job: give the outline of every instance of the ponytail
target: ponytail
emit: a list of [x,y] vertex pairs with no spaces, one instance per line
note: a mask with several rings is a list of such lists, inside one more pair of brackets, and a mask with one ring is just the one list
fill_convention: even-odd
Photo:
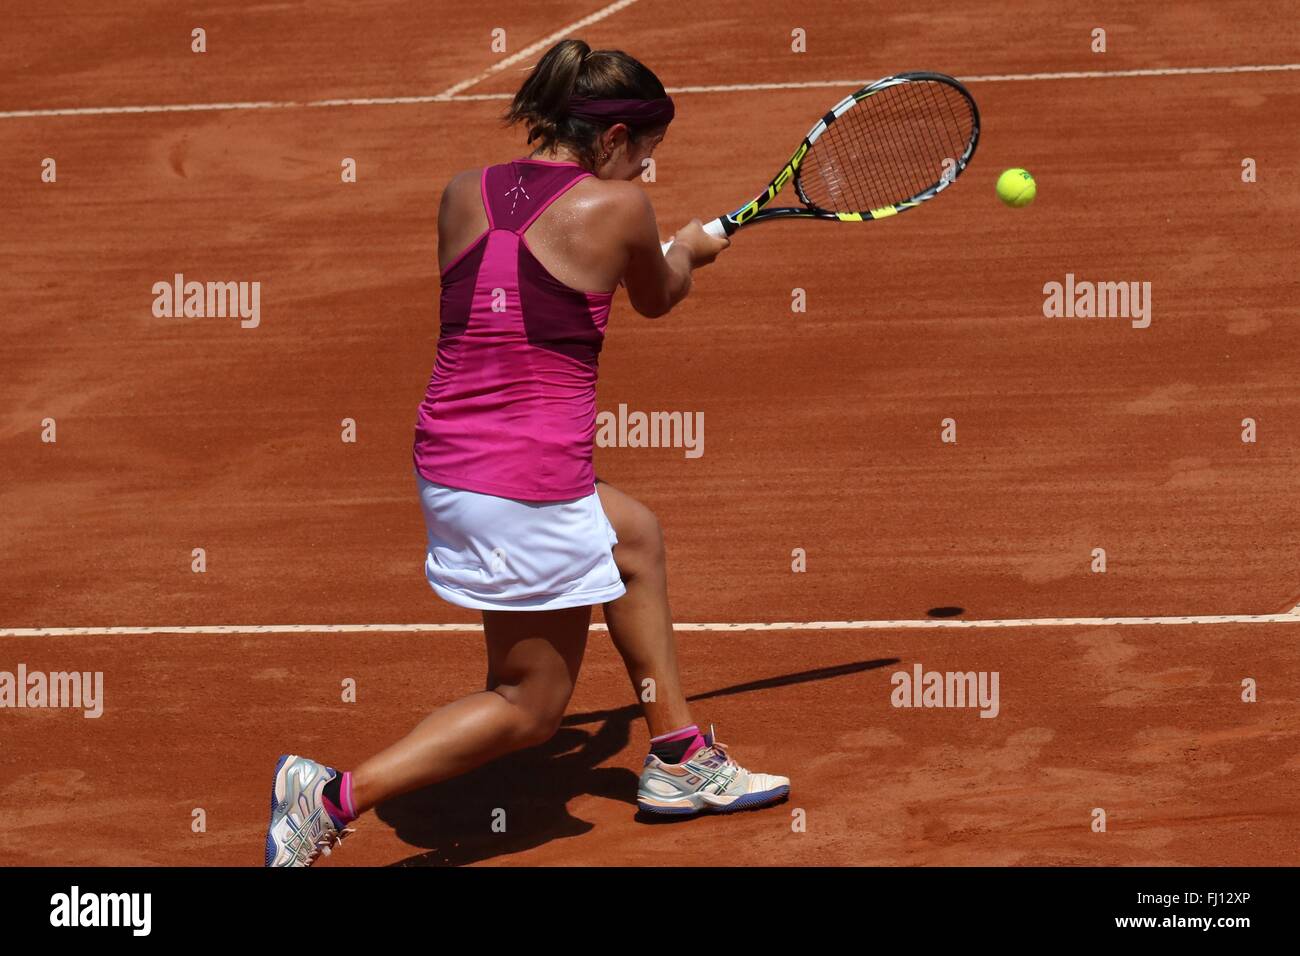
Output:
[[[554,45],[535,66],[516,94],[504,118],[507,125],[524,124],[528,132],[528,142],[544,152],[563,145],[576,153],[586,168],[595,167],[595,140],[603,130],[614,124],[615,120],[591,115],[574,115],[570,108],[572,100],[653,100],[667,97],[663,86],[655,74],[630,55],[618,50],[593,50],[581,39],[565,39]],[[632,138],[661,123],[649,124],[623,120]]]
[[592,51],[586,42],[575,39],[565,39],[553,46],[536,65],[517,93],[506,115],[507,125],[523,122],[527,124],[530,143],[541,138],[543,147],[551,145],[555,139],[582,70],[584,60]]

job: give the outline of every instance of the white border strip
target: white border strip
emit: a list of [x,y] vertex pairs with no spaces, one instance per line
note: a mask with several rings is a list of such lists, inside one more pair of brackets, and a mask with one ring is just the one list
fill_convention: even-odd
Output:
[[[494,68],[436,95],[371,98],[351,98],[305,101],[265,101],[43,109],[0,111],[0,119],[7,119],[185,112],[353,107],[509,100],[513,94],[499,93],[456,95],[451,92],[467,88],[509,65],[508,59],[499,62]],[[959,79],[968,83],[1060,80],[1280,72],[1300,70],[1300,63],[1250,66],[1188,67],[1125,70],[964,76]],[[694,93],[743,92],[828,88],[857,89],[871,81],[845,80],[671,87],[668,91],[673,94]],[[615,11],[612,7],[597,12],[604,17]],[[624,6],[637,0],[620,0]],[[535,50],[531,46],[516,56]]]
[[[677,623],[673,629],[683,632],[754,632],[822,630],[839,631],[868,630],[917,630],[1165,625],[1282,624],[1300,624],[1299,605],[1287,612],[1255,615],[1213,615],[1012,619],[928,619],[748,623]],[[480,624],[415,624],[210,625],[202,626],[0,628],[0,637],[14,638],[92,636],[352,634],[379,633],[474,633],[483,631]],[[606,624],[592,624],[591,630],[606,631]]]
[[[1156,68],[1108,71],[1088,71],[1010,74],[969,75],[958,77],[963,83],[1010,82],[1146,77],[1299,71],[1300,63],[1264,65]],[[822,88],[829,87],[859,89],[874,80],[841,80],[837,81],[811,81],[799,82],[687,86],[671,88],[669,93],[710,93]],[[495,97],[495,94],[482,94],[482,98]]]
[[558,41],[572,36],[575,32],[601,20],[634,4],[638,0],[619,0],[593,13],[558,30],[517,52],[495,63],[487,69],[472,77],[453,85],[438,95],[437,99],[446,100],[521,61],[548,48]]

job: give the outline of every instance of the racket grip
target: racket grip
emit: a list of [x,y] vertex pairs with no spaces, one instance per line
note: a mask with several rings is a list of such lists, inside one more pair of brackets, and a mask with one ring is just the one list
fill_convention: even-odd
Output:
[[[704,231],[715,238],[723,239],[727,238],[727,232],[721,218],[717,218],[706,223],[703,226]],[[671,239],[661,244],[662,251],[665,256],[675,241]]]
[[722,239],[726,239],[728,234],[724,224],[721,218],[717,218],[706,223],[703,226],[704,231],[715,238]]

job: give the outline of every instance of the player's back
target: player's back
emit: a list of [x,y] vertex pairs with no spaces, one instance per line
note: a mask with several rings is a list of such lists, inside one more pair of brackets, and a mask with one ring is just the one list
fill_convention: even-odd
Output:
[[[592,174],[571,163],[521,160],[483,169],[478,177],[483,231],[447,263],[441,274],[440,329],[436,364],[418,418],[414,455],[417,467],[427,480],[454,487],[525,500],[563,500],[589,494],[595,484],[590,455],[594,436],[596,370],[613,292],[579,290],[558,279],[530,247],[531,228],[553,205]],[[550,241],[545,256],[566,270]],[[450,200],[471,211],[462,180],[462,194]]]

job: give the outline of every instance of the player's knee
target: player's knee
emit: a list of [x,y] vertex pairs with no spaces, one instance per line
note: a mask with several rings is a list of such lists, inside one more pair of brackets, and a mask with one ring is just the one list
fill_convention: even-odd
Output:
[[662,573],[666,566],[666,551],[662,527],[653,513],[643,508],[638,510],[632,521],[620,533],[616,555],[620,572],[627,578],[654,573]]
[[511,704],[511,736],[516,747],[523,748],[540,745],[553,737],[560,727],[572,688],[566,691],[558,687],[548,687],[545,693],[515,685],[499,684],[491,689]]
[[517,731],[520,747],[529,747],[538,746],[550,740],[559,731],[566,707],[562,704],[557,706],[552,704],[522,708],[518,720]]

